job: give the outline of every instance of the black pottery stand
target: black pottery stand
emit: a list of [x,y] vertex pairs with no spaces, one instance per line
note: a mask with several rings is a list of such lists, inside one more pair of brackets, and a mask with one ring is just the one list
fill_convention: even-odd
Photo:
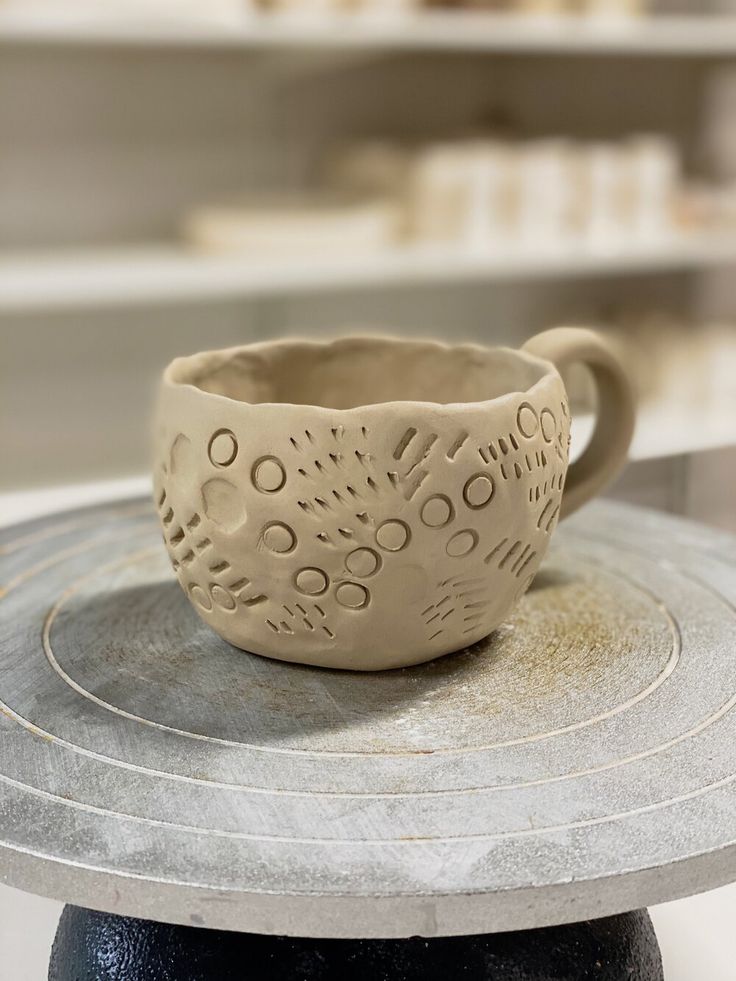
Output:
[[634,981],[663,981],[660,952],[649,915],[643,910],[576,924],[478,936],[427,939],[419,937],[387,940],[310,939],[244,934],[158,923],[67,906],[62,914],[52,954],[49,981],[456,981]]

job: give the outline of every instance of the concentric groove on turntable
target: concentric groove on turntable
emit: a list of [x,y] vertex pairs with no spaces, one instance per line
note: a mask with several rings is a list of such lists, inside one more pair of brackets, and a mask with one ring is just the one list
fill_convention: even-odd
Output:
[[[166,640],[187,600],[169,582],[160,547],[150,546],[149,510],[131,506],[68,518],[2,546],[0,558],[9,571],[0,608],[8,611],[0,648],[4,730],[12,748],[0,765],[0,850],[9,861],[9,879],[23,886],[40,866],[50,879],[75,885],[47,888],[50,894],[112,909],[112,900],[96,899],[114,881],[115,909],[182,922],[196,908],[206,925],[262,931],[303,930],[313,935],[348,935],[355,915],[365,917],[365,935],[404,935],[422,931],[431,899],[433,930],[450,933],[551,923],[621,909],[724,881],[736,860],[735,834],[718,816],[736,809],[732,747],[736,733],[736,657],[728,639],[733,630],[736,577],[711,544],[701,557],[693,553],[691,526],[678,553],[675,521],[648,518],[635,536],[637,515],[600,505],[558,533],[560,553],[546,564],[548,580],[524,601],[525,611],[501,637],[438,663],[394,675],[405,701],[377,716],[378,743],[361,718],[344,732],[329,699],[340,689],[332,673],[263,661],[215,642],[191,613],[192,642],[185,662],[167,661]],[[211,665],[224,685],[240,672],[255,688],[240,720],[209,727],[210,710],[188,716],[186,698],[156,711],[159,691],[180,662],[196,697]],[[522,692],[496,692],[492,680],[516,678],[507,662],[541,635],[556,601],[569,603],[556,622],[550,669],[567,672],[548,699],[538,661],[529,661],[532,679]],[[300,688],[318,724],[258,728],[281,677],[290,679],[273,711],[285,713]],[[601,615],[609,626],[598,629],[597,599],[580,615],[587,634],[580,653],[564,650],[565,637],[574,636],[576,589],[613,593]],[[442,731],[464,704],[454,689],[485,678],[452,734]],[[590,671],[568,705],[565,685],[587,657]],[[504,721],[518,696],[521,716],[507,735]],[[189,624],[173,632],[170,644],[189,643]],[[142,640],[158,615],[149,661]],[[623,631],[611,660],[606,645],[620,625]],[[110,837],[110,847],[98,853],[83,844]],[[678,869],[671,887],[656,869]],[[572,567],[570,581],[555,578],[554,569]],[[115,590],[129,591],[118,616]],[[60,829],[57,842],[43,835],[46,826]],[[339,896],[347,903],[344,914],[330,904]],[[543,696],[554,711],[534,707]],[[329,927],[318,911],[331,909]]]
[[[82,583],[104,572],[132,564],[142,558],[157,553],[157,548],[149,548],[117,560],[81,578],[71,585],[49,610],[44,620],[43,631],[43,647],[50,665],[63,681],[83,697],[93,701],[101,707],[136,722],[156,728],[173,732],[184,737],[245,748],[258,752],[289,754],[315,753],[315,751],[299,750],[282,747],[265,747],[258,744],[220,738],[176,728],[128,712],[88,691],[67,674],[55,658],[50,638],[51,627],[66,601],[78,590]],[[638,693],[604,713],[571,724],[567,726],[526,737],[482,745],[449,749],[439,748],[432,752],[445,754],[475,752],[524,744],[565,734],[597,723],[625,711],[650,695],[665,682],[676,669],[681,653],[681,635],[676,621],[666,604],[653,593],[636,583],[637,588],[648,595],[662,611],[667,619],[673,641],[671,654],[665,666],[653,681]],[[384,752],[370,753],[329,751],[321,751],[324,755],[339,756],[388,755]],[[615,573],[623,578],[622,573]],[[405,755],[400,752],[394,755]]]

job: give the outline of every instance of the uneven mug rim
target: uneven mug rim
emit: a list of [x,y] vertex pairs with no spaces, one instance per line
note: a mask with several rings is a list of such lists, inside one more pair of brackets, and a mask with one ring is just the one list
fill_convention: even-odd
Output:
[[[165,368],[162,377],[163,386],[172,390],[192,391],[198,396],[232,407],[246,407],[256,409],[307,409],[311,412],[342,416],[369,411],[392,409],[401,410],[417,408],[425,410],[456,412],[472,408],[489,409],[522,398],[532,398],[544,389],[551,379],[560,375],[552,361],[535,356],[524,350],[501,345],[488,346],[470,342],[452,343],[431,339],[406,337],[384,334],[367,334],[363,333],[326,339],[286,337],[203,351],[173,359]],[[347,355],[351,350],[367,344],[372,346],[391,345],[433,351],[440,355],[463,352],[485,356],[495,353],[508,355],[534,367],[543,369],[541,376],[526,389],[514,388],[490,399],[447,402],[401,399],[365,403],[347,408],[335,408],[307,402],[274,401],[266,402],[253,402],[206,390],[198,384],[194,372],[203,378],[206,368],[222,365],[244,353],[258,354],[279,349],[338,351],[343,348]]]

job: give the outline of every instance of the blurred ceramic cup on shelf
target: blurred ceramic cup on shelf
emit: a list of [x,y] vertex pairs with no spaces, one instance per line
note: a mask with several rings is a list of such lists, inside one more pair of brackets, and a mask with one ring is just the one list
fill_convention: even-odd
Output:
[[405,196],[411,160],[410,154],[404,147],[390,141],[367,141],[337,147],[330,153],[323,167],[323,175],[327,183],[345,193],[402,200]]
[[710,182],[702,180],[690,180],[681,184],[677,193],[675,207],[675,222],[678,227],[692,231],[722,227],[728,223],[723,220],[724,212],[721,206],[722,200],[719,188],[713,186]]
[[399,228],[399,214],[396,205],[390,201],[335,194],[311,194],[307,195],[280,195],[270,199],[266,196],[194,209],[183,222],[183,234],[186,241],[195,248],[205,251],[243,253],[256,257],[271,258],[290,256],[313,258],[323,254],[338,255],[363,254],[382,250],[395,244]]
[[517,230],[521,241],[539,247],[551,247],[574,237],[580,229],[581,175],[580,155],[572,142],[559,139],[545,139],[522,144],[518,151],[518,185]]
[[626,232],[627,210],[627,156],[618,144],[591,143],[580,150],[580,223],[588,243],[593,248],[603,248],[620,243]]
[[347,2],[355,4],[354,8],[357,13],[364,17],[369,18],[383,19],[401,17],[413,14],[423,6],[422,0],[347,0]]
[[[536,336],[519,351],[376,337],[345,338],[328,342],[276,341],[179,358],[168,367],[162,380],[156,430],[155,498],[170,559],[184,593],[205,622],[234,646],[277,659],[352,670],[380,670],[424,662],[475,643],[497,627],[528,588],[545,554],[557,521],[595,495],[624,463],[635,416],[629,383],[611,349],[591,331],[562,327]],[[597,427],[582,457],[568,468],[569,416],[567,396],[559,371],[578,361],[590,366],[599,389]]]
[[257,0],[258,6],[269,13],[288,17],[308,20],[314,17],[328,17],[340,13],[342,6],[341,0]]
[[423,6],[431,8],[451,9],[456,10],[486,13],[491,13],[508,12],[513,6],[514,0],[423,0]]
[[418,153],[413,164],[408,185],[409,228],[414,238],[426,242],[455,242],[474,249],[493,247],[507,240],[512,220],[513,200],[513,173],[511,150],[504,144],[492,141],[479,140],[433,145]]
[[323,180],[338,193],[374,200],[381,200],[391,204],[396,214],[396,238],[404,239],[409,235],[408,191],[412,154],[405,148],[389,141],[374,141],[337,148],[329,155],[323,168]]
[[681,181],[681,169],[680,156],[676,145],[673,141],[661,136],[633,137],[624,144],[628,160],[628,208],[630,229],[635,237],[645,239],[656,239],[669,236],[674,232],[677,197]]
[[640,17],[648,13],[649,0],[582,0],[582,9],[585,14],[595,17],[608,18],[617,18]]
[[550,17],[558,16],[569,12],[569,0],[514,0],[513,7],[516,12],[526,14]]

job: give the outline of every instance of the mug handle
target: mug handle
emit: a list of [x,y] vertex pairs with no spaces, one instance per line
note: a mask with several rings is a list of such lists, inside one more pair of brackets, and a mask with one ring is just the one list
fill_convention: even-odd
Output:
[[610,481],[624,464],[634,431],[635,419],[635,401],[632,387],[621,363],[608,342],[591,330],[571,327],[559,327],[537,334],[524,344],[522,350],[536,357],[549,361],[560,371],[572,363],[581,363],[590,369],[597,390],[598,400],[597,416],[594,431],[590,441],[580,458],[569,466],[561,508],[561,518],[568,516],[594,496]]

